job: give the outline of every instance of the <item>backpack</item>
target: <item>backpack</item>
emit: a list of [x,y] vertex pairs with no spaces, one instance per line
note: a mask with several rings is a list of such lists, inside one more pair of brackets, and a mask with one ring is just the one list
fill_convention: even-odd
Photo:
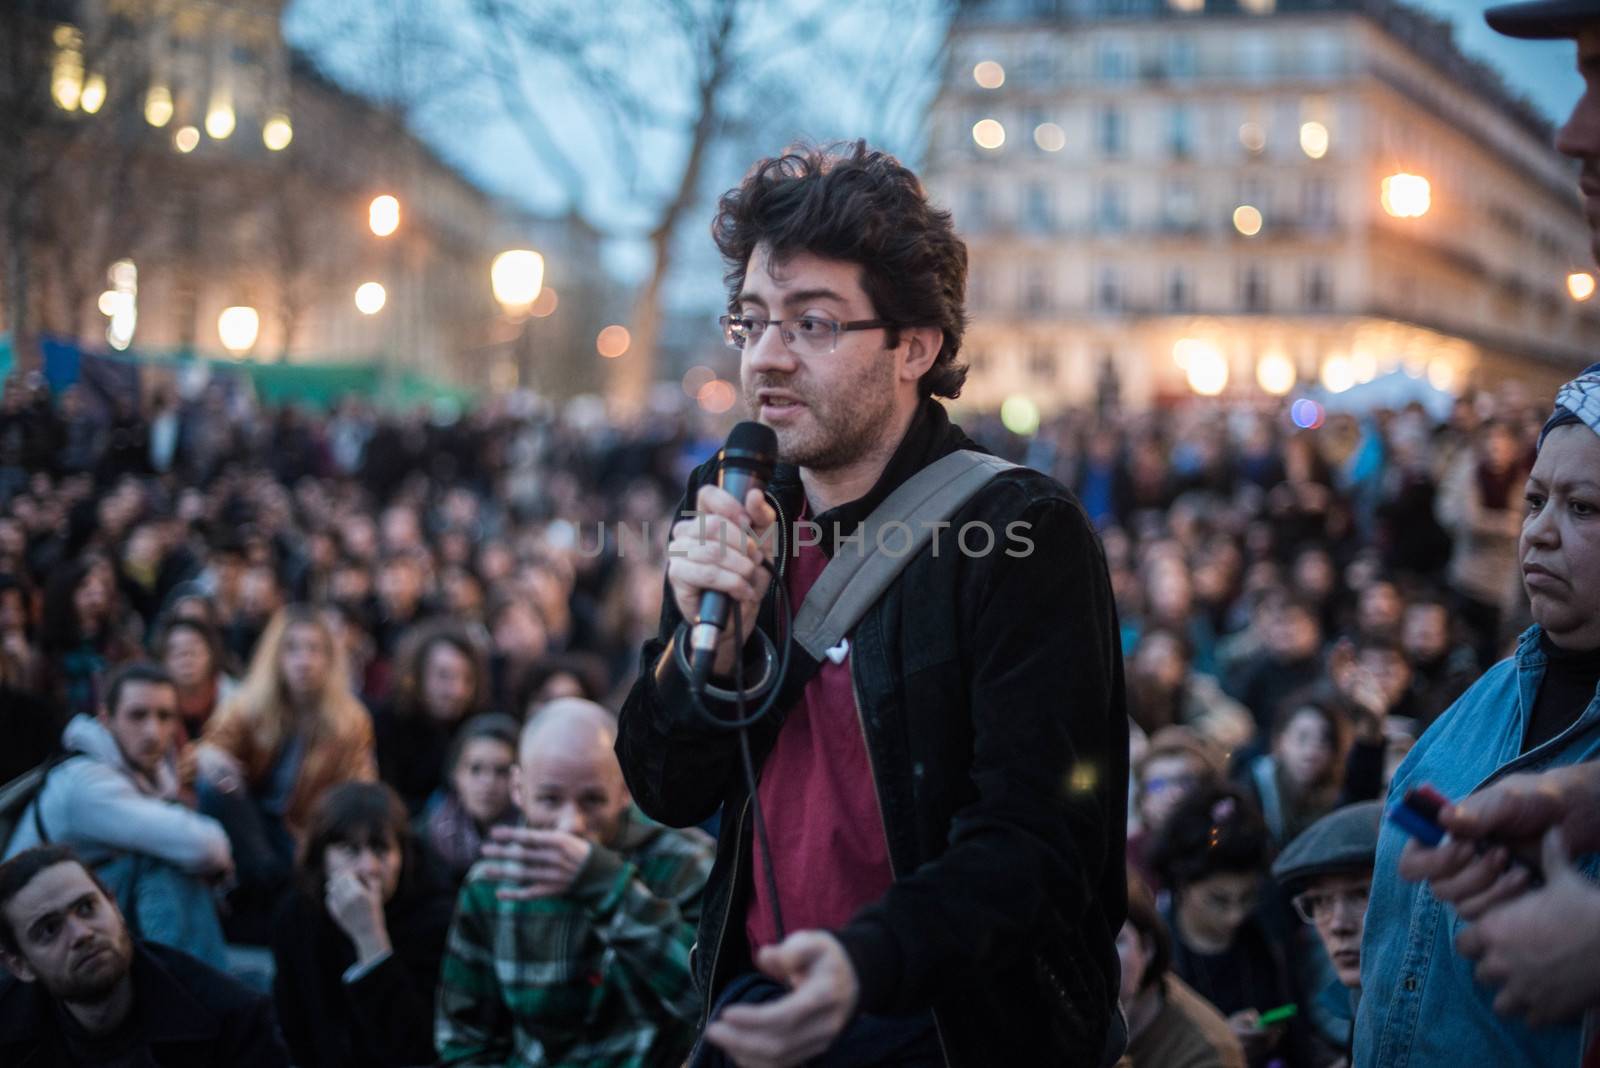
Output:
[[19,825],[31,809],[35,828],[42,844],[50,841],[35,801],[41,793],[51,772],[58,766],[79,753],[63,749],[54,753],[43,762],[29,769],[0,787],[0,856],[3,856]]

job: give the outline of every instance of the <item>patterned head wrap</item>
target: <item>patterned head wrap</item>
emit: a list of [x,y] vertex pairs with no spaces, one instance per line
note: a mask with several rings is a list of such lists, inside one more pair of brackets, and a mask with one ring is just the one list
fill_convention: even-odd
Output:
[[1542,448],[1544,440],[1554,428],[1572,423],[1581,423],[1600,436],[1600,362],[1587,367],[1580,375],[1561,387],[1556,394],[1554,411],[1543,425],[1538,440],[1538,446]]

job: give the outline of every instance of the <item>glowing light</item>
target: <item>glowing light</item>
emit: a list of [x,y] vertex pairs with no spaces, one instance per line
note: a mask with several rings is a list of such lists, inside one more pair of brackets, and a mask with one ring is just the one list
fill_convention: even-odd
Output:
[[596,342],[596,349],[601,356],[610,359],[618,358],[626,353],[631,343],[631,337],[628,330],[620,324],[613,324],[605,327],[599,332]]
[[107,87],[104,77],[98,73],[89,76],[83,85],[79,100],[79,105],[84,112],[90,114],[97,113],[105,102],[107,95]]
[[1325,125],[1315,121],[1309,121],[1302,124],[1299,134],[1300,146],[1305,155],[1312,159],[1321,159],[1326,155],[1330,144],[1330,135]]
[[108,272],[108,277],[114,287],[121,289],[132,288],[137,284],[137,268],[133,261],[124,259],[114,262]]
[[205,122],[206,133],[215,140],[226,140],[234,132],[236,125],[236,117],[232,106],[225,102],[214,103],[206,117]]
[[355,305],[362,314],[370,316],[375,314],[382,310],[386,303],[387,296],[385,288],[377,281],[362,283],[357,289],[354,296]]
[[1004,128],[1001,123],[993,119],[983,119],[973,125],[972,130],[972,136],[974,140],[980,147],[990,150],[996,150],[1004,144],[1006,136]]
[[190,124],[178,129],[174,136],[174,143],[177,150],[181,153],[188,153],[193,152],[200,142],[200,134],[198,129]]
[[1262,213],[1256,207],[1247,204],[1238,206],[1233,213],[1232,219],[1235,229],[1241,234],[1248,237],[1254,236],[1262,230],[1263,220]]
[[705,383],[697,392],[697,402],[702,409],[711,414],[722,414],[731,409],[737,401],[737,391],[731,383],[720,379],[714,379]]
[[1434,388],[1444,393],[1455,393],[1458,386],[1458,377],[1455,366],[1447,359],[1441,357],[1431,360],[1427,366],[1427,379]]
[[255,345],[259,332],[259,313],[251,306],[233,306],[224,309],[218,317],[218,335],[225,349],[236,357],[242,356]]
[[81,100],[82,90],[81,72],[75,72],[58,62],[57,67],[52,79],[52,98],[58,107],[66,111],[73,111],[78,109]]
[[547,317],[555,311],[558,305],[558,295],[556,289],[549,287],[544,287],[529,308],[529,314],[534,317],[541,318]]
[[1567,276],[1567,288],[1572,300],[1580,302],[1588,300],[1594,293],[1596,289],[1596,281],[1593,275],[1585,272],[1575,272]]
[[1343,356],[1331,356],[1323,362],[1320,378],[1323,386],[1333,393],[1343,393],[1355,385],[1355,374],[1350,360]]
[[281,151],[289,145],[293,138],[293,128],[287,115],[279,114],[273,116],[264,124],[262,134],[263,143],[268,150],[274,152]]
[[1173,358],[1175,364],[1181,369],[1187,370],[1197,358],[1206,358],[1210,353],[1215,351],[1214,346],[1202,341],[1192,338],[1183,338],[1174,343]]
[[1066,140],[1064,131],[1058,124],[1047,122],[1037,126],[1034,131],[1033,136],[1035,143],[1041,150],[1049,152],[1058,152],[1065,146]]
[[150,126],[158,128],[164,127],[173,117],[174,107],[170,91],[166,86],[157,85],[150,88],[146,96],[144,111],[144,117]]
[[384,194],[374,198],[369,206],[369,228],[374,235],[384,237],[391,235],[396,231],[400,223],[400,202],[392,195]]
[[1265,130],[1258,122],[1248,121],[1239,126],[1239,139],[1241,144],[1245,149],[1253,154],[1262,152],[1265,148],[1266,140]]
[[987,60],[978,63],[973,70],[974,81],[982,88],[987,89],[996,89],[1002,86],[1005,80],[1005,71],[1000,63],[991,60]]
[[1380,204],[1389,215],[1398,218],[1419,218],[1427,213],[1431,205],[1431,187],[1427,179],[1421,176],[1402,172],[1383,178],[1381,185]]
[[682,378],[682,386],[684,393],[691,398],[697,398],[704,386],[713,381],[717,378],[716,373],[710,368],[700,364],[689,369]]
[[1040,413],[1034,401],[1025,395],[1015,394],[1008,397],[1002,404],[1000,413],[1003,425],[1014,434],[1025,436],[1035,434],[1040,424]]
[[1281,352],[1273,351],[1262,356],[1256,367],[1256,379],[1263,391],[1275,396],[1285,396],[1294,386],[1297,380],[1297,373],[1293,362]]
[[101,314],[108,316],[113,314],[117,305],[119,294],[113,290],[106,290],[98,297],[97,307]]
[[1216,396],[1223,392],[1229,380],[1229,370],[1225,357],[1215,345],[1199,342],[1187,349],[1185,369],[1189,386],[1197,394],[1203,396]]
[[495,298],[509,314],[527,311],[539,296],[543,285],[544,263],[541,255],[531,250],[516,249],[503,252],[496,256],[491,265],[491,285]]
[[1321,426],[1324,418],[1324,412],[1321,406],[1312,400],[1302,398],[1296,401],[1291,405],[1290,416],[1294,425],[1302,429],[1314,429]]
[[1197,13],[1204,10],[1204,0],[1168,0],[1168,5],[1172,10],[1188,14]]
[[1362,349],[1357,349],[1352,354],[1350,361],[1351,372],[1356,384],[1365,384],[1371,382],[1376,375],[1378,366],[1375,356],[1369,351]]
[[106,331],[107,344],[116,351],[124,351],[130,346],[137,323],[137,270],[133,261],[124,259],[114,263],[108,271],[108,278],[113,287],[101,294],[98,303],[99,310],[109,318]]

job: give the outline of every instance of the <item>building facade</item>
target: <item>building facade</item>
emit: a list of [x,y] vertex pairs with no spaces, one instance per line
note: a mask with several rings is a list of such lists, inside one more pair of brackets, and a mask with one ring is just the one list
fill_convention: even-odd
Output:
[[1573,165],[1552,148],[1553,132],[1490,71],[1457,52],[1445,23],[1384,0],[981,0],[962,7],[932,121],[928,178],[936,197],[951,207],[971,252],[968,404],[989,409],[1020,393],[1046,411],[1116,392],[1126,404],[1149,405],[1196,393],[1261,398],[1319,384],[1336,392],[1399,369],[1448,391],[1516,376],[1538,389],[1562,381],[1600,349],[1600,308]]
[[[617,299],[600,265],[600,237],[577,221],[534,218],[475,187],[411,133],[394,111],[341,89],[287,47],[280,31],[285,0],[85,0],[63,4],[23,29],[36,37],[38,91],[45,101],[18,136],[50,163],[47,183],[22,174],[26,202],[4,234],[26,250],[28,322],[34,332],[76,339],[91,348],[303,362],[381,361],[387,368],[471,388],[531,383],[559,394],[581,386],[607,302]],[[531,316],[509,319],[490,289],[490,262],[507,248],[532,248],[544,255],[547,293]],[[19,316],[0,307],[0,321],[10,326]]]

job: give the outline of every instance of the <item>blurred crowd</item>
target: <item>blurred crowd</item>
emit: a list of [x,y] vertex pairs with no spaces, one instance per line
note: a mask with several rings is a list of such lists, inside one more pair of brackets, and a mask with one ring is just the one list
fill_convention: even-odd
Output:
[[[105,876],[148,939],[169,942],[265,987],[273,987],[296,1064],[417,1064],[417,1049],[470,1063],[473,1026],[533,1036],[546,1002],[510,1004],[509,1016],[468,1009],[433,1030],[434,989],[471,1003],[471,954],[452,961],[470,898],[458,889],[500,826],[530,825],[537,798],[513,797],[510,770],[527,756],[529,715],[566,698],[615,711],[660,616],[667,523],[688,469],[718,446],[700,414],[662,412],[621,427],[582,407],[561,411],[523,395],[497,399],[464,414],[429,409],[394,415],[348,399],[326,414],[263,407],[220,390],[104,405],[15,376],[0,399],[0,737],[0,784],[36,768],[62,747],[127,776],[126,804],[161,804],[148,820],[88,809],[68,796],[76,779],[57,771],[28,811],[10,814],[8,855],[41,843],[71,843],[87,854],[152,855],[184,879],[176,891],[145,869]],[[1284,411],[1198,403],[1172,412],[1070,411],[1025,440],[982,418],[966,425],[988,448],[1053,474],[1076,492],[1101,534],[1119,607],[1134,739],[1129,834],[1133,908],[1123,936],[1124,1006],[1131,1020],[1183,1007],[1223,1063],[1319,1067],[1340,1062],[1349,1037],[1365,883],[1377,834],[1373,807],[1412,742],[1492,663],[1509,653],[1529,617],[1516,560],[1525,480],[1547,404],[1510,389],[1461,397],[1443,421],[1417,406],[1293,425]],[[370,1002],[331,1007],[304,991],[339,988],[378,940],[405,965],[420,1027],[398,1037],[366,1018]],[[697,840],[669,848],[655,891],[682,906],[662,923],[693,926],[691,880],[705,877]],[[665,992],[656,1027],[692,1036],[695,1012]],[[341,875],[390,850],[395,862],[365,883],[379,915]],[[627,856],[626,832],[602,818],[576,834]],[[162,735],[155,704],[128,695],[170,685],[176,717]],[[331,946],[281,938],[286,914]],[[1288,847],[1315,838],[1323,852],[1297,859]]]

